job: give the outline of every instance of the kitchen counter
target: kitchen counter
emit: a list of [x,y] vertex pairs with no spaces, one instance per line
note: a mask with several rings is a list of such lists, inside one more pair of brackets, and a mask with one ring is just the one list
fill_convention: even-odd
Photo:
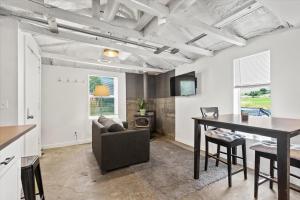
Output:
[[35,125],[18,125],[14,126],[0,126],[0,150],[1,150],[19,138],[37,126]]

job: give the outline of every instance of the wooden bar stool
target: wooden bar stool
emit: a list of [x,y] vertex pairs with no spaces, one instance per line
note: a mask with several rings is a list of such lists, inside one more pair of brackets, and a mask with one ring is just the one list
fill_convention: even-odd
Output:
[[[246,141],[244,137],[229,130],[222,129],[218,129],[214,127],[210,128],[204,125],[205,133],[205,171],[207,171],[208,165],[208,158],[212,158],[216,160],[216,167],[221,162],[227,165],[228,169],[228,184],[230,188],[232,185],[232,175],[236,174],[240,172],[244,172],[244,179],[247,180],[247,166],[246,145]],[[202,107],[200,109],[203,117],[209,117],[209,113],[213,117],[219,117],[219,112],[217,107]],[[232,165],[237,158],[242,159],[243,163],[243,168],[232,173]],[[217,154],[209,154],[209,143],[213,143],[217,145]],[[242,147],[242,157],[236,155],[236,148],[240,146]],[[226,162],[220,159],[220,154],[227,154],[227,160]],[[228,150],[225,152],[221,151],[221,146],[225,147]]]
[[[277,160],[277,144],[276,142],[268,141],[263,141],[252,146],[249,148],[255,151],[255,169],[254,190],[254,197],[258,199],[258,187],[262,184],[269,181],[269,185],[270,189],[273,189],[273,182],[277,183],[277,180],[274,175],[274,170],[278,168],[275,167],[275,163]],[[290,165],[297,168],[300,168],[300,146],[298,145],[291,145],[290,154]],[[269,159],[270,163],[269,175],[260,172],[260,162],[261,158]],[[296,185],[292,184],[290,184],[290,189],[292,189],[298,192],[300,192],[300,187]],[[290,174],[290,176],[300,179],[300,176],[294,174]],[[259,178],[263,178],[260,181]]]
[[[29,156],[27,157],[22,157],[21,160],[21,176],[22,184],[24,195],[24,199],[27,200],[36,200],[36,195],[40,195],[40,200],[45,200],[41,173],[40,167],[39,158],[38,156]],[[39,193],[35,194],[35,178],[37,183]]]

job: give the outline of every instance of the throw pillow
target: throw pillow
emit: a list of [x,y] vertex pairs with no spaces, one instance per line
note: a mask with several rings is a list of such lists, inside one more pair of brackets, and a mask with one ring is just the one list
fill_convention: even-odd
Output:
[[99,116],[98,122],[104,126],[107,131],[112,132],[123,131],[125,130],[123,126],[122,126],[118,123],[111,119],[101,116],[100,118]]
[[112,124],[115,124],[115,122],[111,119],[101,116],[100,118],[99,116],[98,122],[104,126],[104,127],[108,129]]
[[118,132],[126,130],[120,125],[121,124],[116,123],[114,124],[112,124],[108,129],[109,132]]

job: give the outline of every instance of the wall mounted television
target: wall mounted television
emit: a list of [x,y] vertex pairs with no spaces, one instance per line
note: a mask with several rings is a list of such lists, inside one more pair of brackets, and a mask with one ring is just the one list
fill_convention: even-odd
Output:
[[193,72],[188,73],[180,75],[173,77],[170,78],[170,90],[171,96],[191,96],[196,95],[197,81],[194,70]]

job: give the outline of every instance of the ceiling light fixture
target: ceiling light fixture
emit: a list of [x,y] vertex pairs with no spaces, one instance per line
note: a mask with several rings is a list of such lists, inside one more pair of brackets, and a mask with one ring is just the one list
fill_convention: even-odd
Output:
[[118,57],[119,53],[119,51],[110,49],[104,49],[103,51],[103,55],[108,57],[115,58],[113,57]]

